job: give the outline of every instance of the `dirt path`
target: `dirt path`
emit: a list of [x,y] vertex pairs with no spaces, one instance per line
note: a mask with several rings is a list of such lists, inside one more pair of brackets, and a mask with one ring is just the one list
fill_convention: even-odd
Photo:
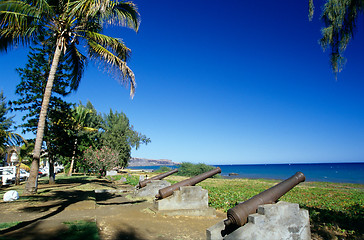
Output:
[[[189,217],[179,216],[173,217],[156,214],[149,209],[153,204],[152,202],[137,200],[132,200],[126,197],[130,192],[130,188],[124,186],[126,193],[121,194],[115,193],[96,194],[92,191],[70,190],[52,190],[52,195],[36,196],[36,200],[30,201],[0,202],[0,222],[22,222],[15,226],[1,231],[0,236],[15,239],[33,240],[56,239],[60,232],[65,230],[65,226],[64,222],[82,220],[95,221],[99,229],[101,239],[105,240],[124,239],[147,240],[157,239],[159,240],[206,239],[206,229],[224,219],[226,215],[221,212],[217,212],[217,217]],[[90,199],[92,195],[96,198]]]

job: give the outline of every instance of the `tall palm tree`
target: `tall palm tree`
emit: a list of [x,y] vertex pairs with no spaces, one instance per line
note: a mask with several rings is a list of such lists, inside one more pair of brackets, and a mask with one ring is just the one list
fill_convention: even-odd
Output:
[[86,47],[89,58],[103,63],[108,70],[115,71],[120,78],[121,82],[130,84],[130,95],[134,96],[135,86],[135,77],[132,71],[126,64],[130,51],[120,39],[107,36],[101,33],[105,24],[128,27],[137,31],[139,26],[139,14],[135,5],[131,2],[112,0],[1,0],[0,5],[0,51],[6,51],[11,47],[18,44],[29,45],[34,41],[53,42],[55,46],[54,54],[43,100],[38,125],[30,176],[27,182],[24,193],[31,194],[37,192],[37,175],[45,125],[46,116],[54,78],[61,54],[64,54],[66,59],[72,59],[73,75],[72,83],[76,85],[80,81],[86,62],[86,58],[77,47],[80,43]]

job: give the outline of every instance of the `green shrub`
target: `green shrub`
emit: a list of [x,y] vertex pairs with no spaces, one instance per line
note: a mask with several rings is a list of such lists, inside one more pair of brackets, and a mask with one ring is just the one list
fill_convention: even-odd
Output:
[[158,169],[153,172],[157,173],[161,173],[168,172],[172,170],[170,167],[163,166]]
[[117,181],[121,179],[122,175],[115,175],[111,176],[106,176],[106,180],[107,179],[111,181]]
[[139,178],[138,176],[130,175],[126,175],[125,178],[126,178],[126,182],[124,183],[135,186],[139,183]]
[[[196,164],[185,162],[183,162],[180,166],[177,175],[184,176],[192,177],[206,172],[212,170],[216,168],[202,163]],[[214,175],[213,177],[220,176],[218,175]]]

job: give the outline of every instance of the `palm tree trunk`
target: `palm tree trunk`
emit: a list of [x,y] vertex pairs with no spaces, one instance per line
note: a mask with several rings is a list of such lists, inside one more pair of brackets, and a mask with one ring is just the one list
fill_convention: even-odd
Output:
[[[38,176],[39,164],[44,133],[45,126],[48,107],[52,91],[53,84],[58,65],[62,50],[62,45],[57,44],[54,55],[50,71],[45,90],[40,113],[35,144],[34,149],[33,156],[33,160],[31,166],[30,175],[25,186],[23,195],[28,195],[33,194],[37,192],[38,182]],[[58,43],[62,43],[61,39],[59,39]]]
[[77,144],[77,136],[74,144],[74,149],[73,151],[71,163],[69,171],[68,176],[72,176],[73,169],[75,156],[76,152]]
[[20,160],[18,164],[16,164],[16,176],[15,185],[20,185],[20,167],[21,163]]

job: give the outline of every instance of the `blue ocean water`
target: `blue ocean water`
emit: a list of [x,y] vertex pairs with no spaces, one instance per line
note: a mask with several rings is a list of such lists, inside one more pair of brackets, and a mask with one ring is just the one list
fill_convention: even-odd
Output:
[[[229,177],[229,173],[235,173],[239,175],[232,177],[245,178],[251,178],[255,179],[259,178],[270,179],[279,179],[281,180],[286,179],[293,175],[300,170],[306,177],[306,181],[334,182],[343,183],[357,183],[364,184],[364,163],[314,163],[312,164],[268,164],[246,165],[213,165],[221,168],[223,177]],[[152,170],[159,169],[159,166],[146,166],[144,167],[131,167],[131,169],[147,169]]]

